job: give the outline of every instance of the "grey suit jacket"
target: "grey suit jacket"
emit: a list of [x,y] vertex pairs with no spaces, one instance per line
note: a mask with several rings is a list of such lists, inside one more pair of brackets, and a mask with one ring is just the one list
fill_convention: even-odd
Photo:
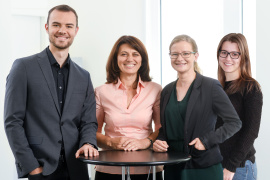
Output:
[[69,77],[65,102],[62,114],[60,112],[55,84],[51,68],[46,50],[42,52],[29,57],[19,59],[15,61],[7,78],[4,111],[4,117],[5,129],[9,143],[15,157],[18,175],[19,178],[27,177],[28,173],[41,165],[43,168],[43,175],[48,175],[55,171],[57,167],[59,158],[62,140],[64,141],[65,153],[69,172],[72,179],[89,180],[88,175],[87,166],[75,158],[75,153],[84,143],[89,142],[97,147],[96,142],[97,121],[96,120],[96,105],[94,92],[89,73],[70,60]]

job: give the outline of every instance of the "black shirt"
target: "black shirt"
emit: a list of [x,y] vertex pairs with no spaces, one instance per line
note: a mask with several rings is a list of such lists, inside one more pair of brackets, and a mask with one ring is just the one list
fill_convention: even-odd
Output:
[[49,60],[51,65],[52,71],[54,77],[56,89],[58,97],[58,101],[61,112],[62,113],[64,105],[67,89],[67,85],[68,81],[69,71],[70,58],[69,54],[62,68],[60,68],[60,66],[49,49],[49,47],[46,48],[46,49]]

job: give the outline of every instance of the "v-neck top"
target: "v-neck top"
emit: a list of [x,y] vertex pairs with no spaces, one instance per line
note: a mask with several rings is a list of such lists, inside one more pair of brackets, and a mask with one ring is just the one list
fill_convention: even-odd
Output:
[[177,98],[176,83],[175,85],[170,97],[170,98],[165,110],[166,125],[167,135],[168,139],[169,151],[179,151],[183,152],[184,151],[183,146],[184,148],[184,131],[185,121],[186,111],[188,103],[189,98],[192,91],[192,86],[193,88],[194,81],[193,81],[190,86],[184,98],[180,101],[177,100]]

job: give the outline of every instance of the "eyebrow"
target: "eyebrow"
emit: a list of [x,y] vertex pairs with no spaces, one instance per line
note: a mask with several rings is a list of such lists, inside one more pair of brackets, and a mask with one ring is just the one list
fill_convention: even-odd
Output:
[[[134,52],[130,52],[133,53],[140,53],[136,50],[132,51]],[[128,53],[127,51],[123,50],[124,51],[120,51],[121,54],[123,52]]]
[[[68,24],[64,24],[67,25],[76,26],[72,23],[66,23]],[[56,22],[52,22],[52,24],[60,24],[62,23]]]

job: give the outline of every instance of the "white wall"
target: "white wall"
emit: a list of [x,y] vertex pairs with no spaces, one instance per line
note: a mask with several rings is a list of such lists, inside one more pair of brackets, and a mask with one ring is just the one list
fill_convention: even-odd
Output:
[[[6,75],[8,72],[11,64],[10,60],[11,50],[11,44],[10,40],[11,38],[11,34],[9,34],[10,29],[9,27],[11,19],[10,10],[11,12],[11,6],[9,1],[0,0],[0,32],[1,30],[0,37],[0,54],[1,58],[0,59],[1,62],[0,69],[0,117],[3,117],[4,100],[5,84]],[[5,179],[9,180],[14,179],[14,173],[13,169],[14,163],[14,159],[11,151],[10,150],[5,134],[4,130],[3,121],[0,124],[0,140],[1,144],[0,153],[0,160],[1,158],[0,169],[1,179]]]
[[[221,0],[207,0],[203,1],[199,0],[186,1],[172,0],[163,0],[161,5],[162,9],[161,21],[162,25],[161,30],[162,28],[162,85],[163,87],[177,78],[177,74],[175,70],[171,67],[171,61],[169,55],[169,46],[174,37],[178,35],[184,34],[188,35],[193,38],[196,42],[198,49],[199,54],[198,63],[203,72],[204,75],[214,78],[217,78],[217,68],[216,49],[219,42],[224,33],[227,21],[233,19],[229,16],[224,16],[226,15],[223,6],[226,3]],[[238,18],[237,13],[236,15],[237,10],[230,13],[234,15],[234,19]],[[234,31],[238,31],[238,27],[230,26]],[[211,4],[211,6],[206,6],[206,4]]]
[[243,2],[243,33],[247,39],[248,45],[251,61],[251,69],[253,78],[257,79],[256,78],[256,43],[257,45],[256,38],[256,1],[252,0],[246,0],[244,1]]
[[269,157],[270,147],[269,143],[270,141],[270,136],[269,132],[270,128],[270,117],[269,113],[270,105],[270,86],[269,73],[268,75],[270,64],[269,54],[270,30],[270,14],[269,9],[270,5],[270,1],[266,0],[256,0],[256,12],[257,31],[256,35],[257,41],[257,53],[256,74],[256,78],[259,82],[262,88],[263,94],[263,111],[262,115],[260,131],[259,136],[255,144],[255,147],[257,151],[256,155],[258,168],[258,179],[265,180],[269,179],[269,169],[270,155]]

